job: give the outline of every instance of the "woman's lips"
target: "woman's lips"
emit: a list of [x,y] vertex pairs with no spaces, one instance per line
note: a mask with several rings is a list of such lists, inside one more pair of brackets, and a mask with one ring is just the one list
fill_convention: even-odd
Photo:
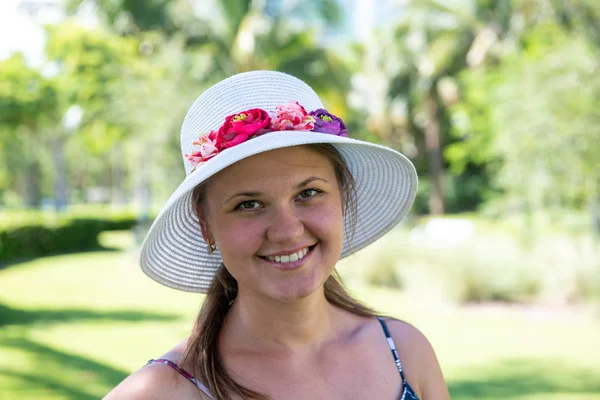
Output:
[[262,256],[258,256],[261,260],[279,269],[285,270],[289,270],[296,269],[300,267],[305,264],[310,257],[311,257],[314,250],[317,245],[313,245],[308,248],[308,251],[304,257],[295,261],[284,262],[280,262],[274,261]]

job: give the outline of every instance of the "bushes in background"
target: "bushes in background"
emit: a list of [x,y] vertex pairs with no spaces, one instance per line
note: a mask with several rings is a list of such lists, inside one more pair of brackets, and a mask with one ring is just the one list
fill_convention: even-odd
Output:
[[[519,234],[503,228],[489,226],[475,222],[474,231],[467,237],[454,243],[444,242],[444,237],[419,234],[419,227],[411,229],[399,228],[376,243],[353,256],[339,271],[346,280],[351,279],[406,290],[417,301],[432,298],[460,303],[482,302],[533,303],[564,305],[574,302],[600,301],[600,246],[592,235],[569,235],[559,232],[545,231],[529,241],[523,240]],[[450,231],[446,240],[459,233]]]
[[122,215],[117,216],[99,217],[67,217],[33,223],[29,221],[22,224],[12,223],[0,228],[0,263],[9,263],[23,258],[38,257],[54,254],[82,251],[99,247],[98,236],[100,232],[112,230],[130,230],[137,224],[137,218],[133,215]]

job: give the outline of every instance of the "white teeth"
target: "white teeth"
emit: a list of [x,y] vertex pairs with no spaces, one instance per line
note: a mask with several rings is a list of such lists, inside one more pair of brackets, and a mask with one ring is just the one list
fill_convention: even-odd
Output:
[[308,253],[309,249],[305,247],[305,249],[298,251],[298,252],[287,255],[283,255],[279,256],[280,255],[272,256],[266,256],[265,258],[275,262],[279,262],[284,263],[293,262],[297,261],[301,259]]

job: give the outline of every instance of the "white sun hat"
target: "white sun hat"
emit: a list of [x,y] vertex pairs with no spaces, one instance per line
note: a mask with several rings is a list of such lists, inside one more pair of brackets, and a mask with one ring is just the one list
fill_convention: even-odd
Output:
[[222,260],[218,251],[209,253],[207,244],[201,236],[199,222],[192,203],[192,194],[195,187],[225,168],[247,157],[267,151],[285,147],[319,143],[328,143],[334,146],[344,159],[355,181],[355,202],[345,212],[344,232],[353,232],[352,236],[345,233],[341,259],[369,245],[397,225],[410,209],[416,195],[417,175],[412,163],[401,153],[386,147],[333,134],[304,130],[271,131],[252,138],[212,155],[198,165],[191,164],[189,155],[197,149],[195,141],[201,134],[218,130],[228,116],[250,109],[260,109],[272,113],[278,106],[295,101],[311,112],[324,108],[317,94],[304,82],[287,74],[271,71],[254,71],[235,75],[218,83],[204,92],[192,105],[185,118],[181,132],[181,149],[187,176],[169,199],[153,223],[141,247],[140,264],[143,271],[152,279],[163,285],[183,291],[206,293]]

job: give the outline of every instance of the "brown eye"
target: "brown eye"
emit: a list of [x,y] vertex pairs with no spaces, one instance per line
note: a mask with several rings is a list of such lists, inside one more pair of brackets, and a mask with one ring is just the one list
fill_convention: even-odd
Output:
[[310,199],[316,196],[322,192],[316,189],[308,189],[299,193],[299,197],[302,199]]
[[260,208],[260,203],[256,201],[252,200],[253,201],[245,201],[240,203],[236,208],[236,210],[254,210]]

